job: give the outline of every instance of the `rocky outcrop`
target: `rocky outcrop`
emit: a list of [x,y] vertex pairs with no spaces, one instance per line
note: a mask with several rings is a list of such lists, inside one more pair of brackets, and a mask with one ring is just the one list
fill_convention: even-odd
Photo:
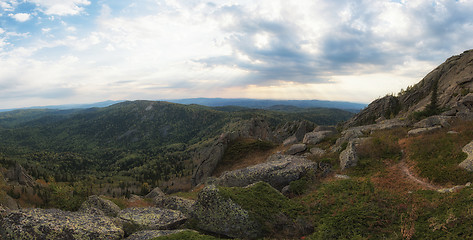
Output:
[[305,151],[307,148],[306,144],[296,144],[292,145],[286,152],[285,150],[285,154],[290,155],[294,155]]
[[32,187],[36,185],[36,183],[33,177],[29,175],[23,167],[18,163],[16,163],[14,167],[5,172],[4,176],[6,181],[9,182],[15,182],[21,185]]
[[23,209],[21,210],[11,211],[4,217],[0,219],[0,233],[1,239],[122,239],[124,235],[123,230],[115,225],[110,218],[105,216],[63,211],[55,209]]
[[148,240],[153,239],[158,237],[170,235],[185,231],[192,231],[190,230],[180,229],[178,230],[149,230],[141,231],[134,233],[126,238],[126,240]]
[[205,231],[224,235],[229,237],[236,238],[251,239],[259,237],[262,235],[262,230],[260,224],[252,219],[247,211],[231,200],[221,196],[218,189],[215,185],[206,186],[200,193],[199,191],[198,199],[193,207],[192,214],[192,218],[195,220],[197,227]]
[[177,210],[185,214],[185,215],[189,215],[191,211],[192,207],[195,203],[195,201],[194,200],[186,199],[181,197],[173,196],[159,196],[153,199],[153,200],[156,205],[156,207],[168,209]]
[[210,177],[218,164],[221,160],[227,147],[230,142],[240,138],[247,138],[258,139],[275,142],[281,142],[282,140],[274,134],[268,122],[262,118],[253,118],[247,121],[241,121],[237,126],[233,127],[238,130],[224,133],[210,146],[197,153],[194,157],[194,161],[197,165],[196,169],[193,174],[191,181],[193,186],[197,185],[204,182],[206,178]]
[[340,151],[343,144],[360,137],[364,135],[368,135],[375,131],[386,130],[402,127],[406,127],[410,125],[409,121],[397,119],[390,119],[388,120],[380,121],[379,123],[368,125],[349,128],[343,131],[340,138],[336,142],[331,148],[331,152],[336,152]]
[[82,204],[79,210],[79,212],[92,213],[97,214],[102,213],[106,216],[112,217],[116,217],[119,213],[120,209],[116,204],[109,200],[100,197],[96,195],[93,195],[88,197],[88,199],[84,202]]
[[175,229],[186,221],[187,217],[179,211],[167,209],[149,207],[139,208],[134,207],[132,208],[128,208],[121,210],[118,214],[118,218],[123,221],[123,227],[126,233],[129,234],[135,232],[139,230],[168,230]]
[[366,108],[344,124],[345,128],[375,123],[375,120],[385,118],[408,118],[412,113],[426,110],[428,106],[432,103],[432,96],[436,96],[435,101],[437,109],[444,111],[444,116],[455,116],[467,120],[472,120],[473,116],[472,112],[473,108],[473,71],[473,50],[468,50],[459,55],[450,57],[443,63],[429,73],[418,83],[401,92],[398,96],[387,96],[374,101]]
[[473,171],[473,141],[471,141],[471,142],[463,147],[462,150],[464,152],[467,154],[467,158],[459,164],[459,167],[463,168],[470,172]]
[[346,122],[345,126],[346,128],[364,125],[369,125],[375,123],[377,119],[382,118],[388,119],[392,117],[396,116],[401,109],[401,105],[397,97],[390,95],[384,97],[376,100],[371,103],[364,109],[357,114],[352,118]]
[[267,162],[245,168],[223,173],[216,181],[216,184],[224,186],[235,187],[243,187],[261,181],[269,183],[273,187],[280,190],[291,182],[300,178],[310,170],[317,171],[317,163],[313,162],[302,156],[298,156],[275,154],[268,158]]

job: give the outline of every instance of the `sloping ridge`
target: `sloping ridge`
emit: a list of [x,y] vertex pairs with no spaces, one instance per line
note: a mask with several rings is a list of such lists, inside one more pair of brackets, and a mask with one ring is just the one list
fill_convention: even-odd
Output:
[[374,101],[345,124],[346,127],[351,127],[375,123],[377,119],[391,118],[396,117],[407,117],[413,113],[423,111],[432,103],[432,96],[434,93],[435,102],[440,112],[449,112],[448,114],[453,115],[467,110],[471,110],[473,101],[473,83],[473,50],[468,50],[459,55],[453,56],[449,58],[443,63],[426,75],[420,82],[395,96],[389,95]]

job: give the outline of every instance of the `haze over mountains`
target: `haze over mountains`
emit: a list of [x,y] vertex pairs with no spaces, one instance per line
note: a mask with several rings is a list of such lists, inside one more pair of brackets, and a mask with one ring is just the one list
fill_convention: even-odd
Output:
[[[187,99],[164,99],[159,101],[164,101],[183,104],[195,104],[212,107],[231,106],[235,106],[259,109],[267,109],[273,106],[283,105],[292,106],[300,108],[334,108],[341,109],[353,112],[357,112],[367,106],[367,104],[350,102],[336,101],[310,100],[282,100],[260,99],[234,98],[189,98]],[[72,109],[81,108],[106,107],[118,103],[126,101],[124,100],[117,100],[115,101],[109,100],[106,101],[88,104],[72,104],[62,105],[40,106],[10,109],[0,109],[0,112],[9,111],[17,109]]]

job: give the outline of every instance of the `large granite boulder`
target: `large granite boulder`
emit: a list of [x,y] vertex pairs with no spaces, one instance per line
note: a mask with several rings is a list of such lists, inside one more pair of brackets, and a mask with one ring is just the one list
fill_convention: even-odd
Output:
[[195,202],[194,200],[186,199],[181,197],[175,196],[163,196],[159,197],[159,196],[153,199],[153,200],[156,205],[156,207],[168,209],[177,210],[187,215],[190,214],[192,207],[193,206]]
[[341,152],[339,156],[341,170],[354,166],[356,166],[357,162],[358,162],[358,158],[356,150],[356,145],[357,139],[348,142],[346,149]]
[[0,239],[122,239],[124,235],[123,230],[115,225],[111,218],[101,215],[94,215],[83,213],[62,211],[57,209],[21,209],[23,210],[10,211],[7,215],[0,219]]
[[218,188],[214,185],[209,185],[199,192],[198,199],[192,209],[192,219],[195,220],[197,227],[205,231],[221,234],[229,237],[236,238],[250,239],[260,237],[262,234],[262,229],[259,223],[250,218],[248,211],[247,211],[230,199],[225,198],[220,195]]
[[96,214],[101,212],[105,215],[111,217],[116,217],[120,211],[120,207],[111,201],[100,197],[96,195],[92,195],[88,197],[88,199],[84,202],[83,202],[79,210],[79,212],[83,212],[87,213]]
[[317,163],[313,162],[302,156],[298,156],[275,154],[268,158],[267,162],[241,169],[226,172],[216,179],[216,184],[218,185],[232,187],[244,187],[257,182],[261,181],[269,183],[273,187],[280,190],[291,182],[300,178],[308,172],[312,170],[317,171]]
[[463,168],[470,172],[473,171],[473,141],[471,141],[471,142],[463,147],[462,151],[466,153],[468,155],[466,159],[459,164],[459,167]]
[[285,153],[288,155],[294,155],[305,151],[307,148],[306,144],[295,144],[291,146]]
[[17,202],[11,197],[7,194],[5,193],[0,193],[0,206],[4,206],[6,208],[11,210],[15,210],[19,209],[19,206]]
[[130,234],[139,230],[166,230],[175,229],[186,221],[187,217],[182,213],[178,211],[174,210],[151,207],[147,207],[141,208],[134,207],[132,208],[128,208],[121,210],[118,214],[118,218],[123,221],[123,227],[126,233]]

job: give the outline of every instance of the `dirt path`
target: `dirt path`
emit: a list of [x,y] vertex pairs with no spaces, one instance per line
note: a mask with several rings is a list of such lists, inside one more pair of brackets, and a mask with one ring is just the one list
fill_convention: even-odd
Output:
[[429,190],[436,190],[440,189],[440,187],[432,185],[432,184],[420,178],[413,174],[407,165],[405,161],[405,159],[403,159],[399,164],[398,162],[398,166],[402,173],[411,181],[422,186]]

